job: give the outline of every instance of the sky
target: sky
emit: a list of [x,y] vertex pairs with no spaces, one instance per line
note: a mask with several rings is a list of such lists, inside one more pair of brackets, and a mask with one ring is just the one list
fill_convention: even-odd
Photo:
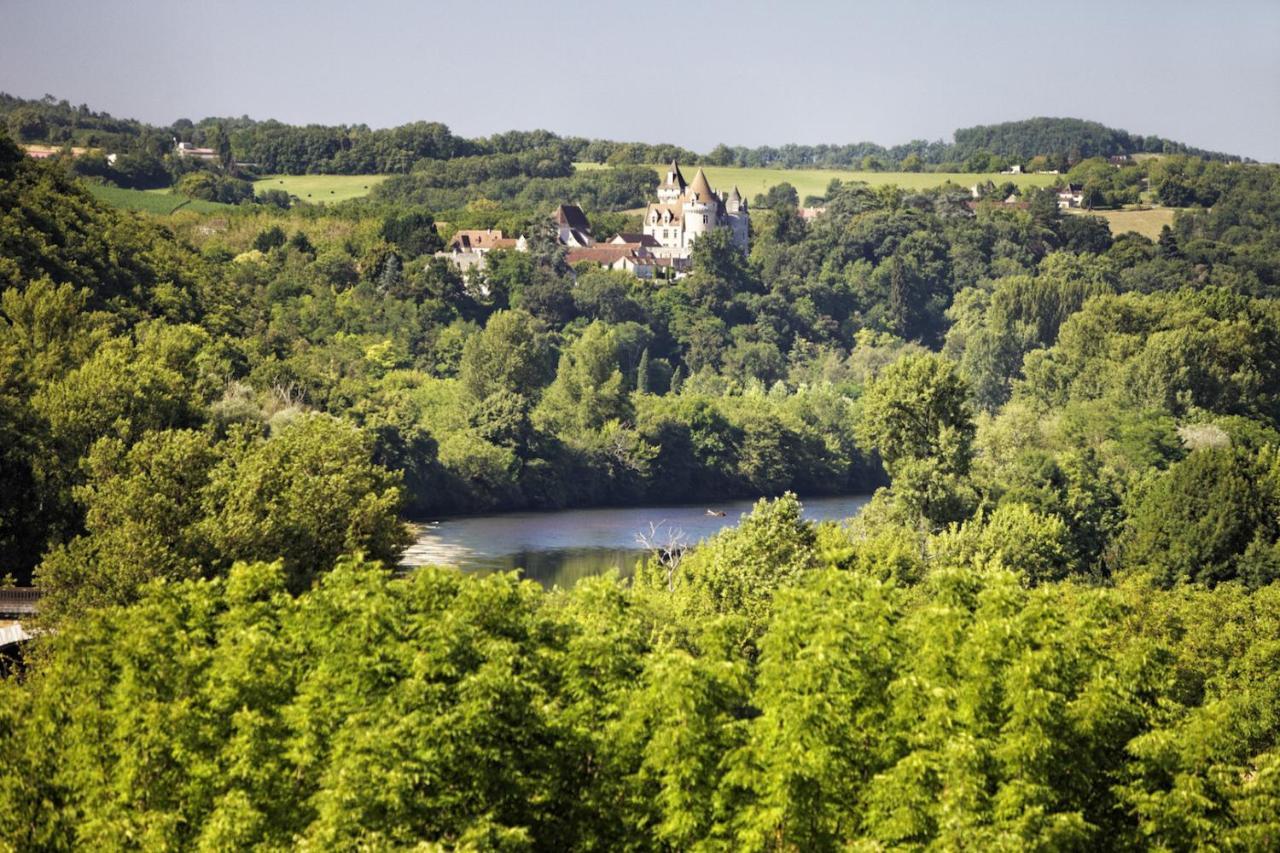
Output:
[[1070,116],[1266,161],[1280,162],[1280,0],[1076,0],[1003,2],[826,0],[699,2],[593,0],[589,3],[335,0],[180,3],[169,0],[0,0],[0,90],[25,97],[50,95],[163,126],[180,117],[246,115],[295,123],[356,124],[385,127],[417,120],[440,120],[465,137],[541,127],[563,135],[678,144],[704,153],[720,142],[735,145],[874,142],[891,145],[919,138],[950,140],[955,128],[1039,116]]

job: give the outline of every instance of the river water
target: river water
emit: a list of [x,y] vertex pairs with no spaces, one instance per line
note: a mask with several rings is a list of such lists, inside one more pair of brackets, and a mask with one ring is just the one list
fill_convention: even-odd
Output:
[[[615,568],[628,575],[646,551],[636,539],[642,533],[665,544],[672,536],[692,545],[737,522],[752,508],[753,501],[731,501],[711,505],[657,506],[508,513],[447,519],[418,526],[416,542],[403,554],[402,565],[413,566],[431,564],[456,566],[465,570],[486,572],[522,569],[524,576],[549,586],[571,587],[579,579]],[[842,520],[855,516],[869,500],[869,495],[803,498],[804,517],[814,520]]]

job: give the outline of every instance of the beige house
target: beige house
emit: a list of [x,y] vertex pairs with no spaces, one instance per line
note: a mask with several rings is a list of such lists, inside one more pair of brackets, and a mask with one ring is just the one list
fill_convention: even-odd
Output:
[[464,272],[472,269],[483,268],[485,255],[495,249],[503,249],[523,251],[527,248],[525,238],[506,238],[501,230],[491,229],[469,229],[455,232],[446,251],[436,253],[436,257],[444,257]]

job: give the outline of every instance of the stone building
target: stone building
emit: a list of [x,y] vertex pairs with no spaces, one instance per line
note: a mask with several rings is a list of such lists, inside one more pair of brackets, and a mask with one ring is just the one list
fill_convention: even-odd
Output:
[[699,168],[692,182],[686,182],[677,163],[673,161],[657,191],[658,201],[648,206],[643,224],[644,235],[652,237],[659,245],[653,251],[657,257],[689,258],[693,244],[700,236],[718,228],[730,229],[735,244],[746,254],[749,247],[749,215],[747,203],[735,186],[729,194],[717,194],[710,185],[703,170]]

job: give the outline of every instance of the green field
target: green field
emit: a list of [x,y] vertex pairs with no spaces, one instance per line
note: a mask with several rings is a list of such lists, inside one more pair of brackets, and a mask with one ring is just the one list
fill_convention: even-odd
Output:
[[387,175],[276,175],[265,177],[254,182],[255,192],[260,193],[268,189],[280,189],[308,203],[334,203],[365,196],[375,185],[387,179]]
[[1074,214],[1088,214],[1106,219],[1113,235],[1128,232],[1134,232],[1154,240],[1158,238],[1163,226],[1172,224],[1176,210],[1161,207],[1148,209],[1101,210],[1070,210]]
[[[907,189],[921,189],[939,186],[948,181],[965,188],[990,179],[998,185],[1010,181],[1020,187],[1052,185],[1059,176],[1026,174],[1020,175],[957,173],[870,172],[862,171],[814,169],[749,168],[708,166],[703,167],[712,186],[717,192],[730,190],[735,184],[750,201],[757,193],[763,193],[776,184],[787,182],[795,187],[802,202],[807,195],[824,195],[829,183],[834,177],[846,182],[859,181],[875,186],[894,184]],[[699,167],[681,167],[687,181],[691,180]],[[665,178],[666,165],[654,167]]]
[[184,196],[173,194],[167,189],[144,191],[97,184],[85,184],[86,188],[101,202],[117,208],[140,211],[160,215],[168,215],[175,212],[188,210],[200,213],[207,213],[230,209],[232,206],[214,202],[190,199]]

